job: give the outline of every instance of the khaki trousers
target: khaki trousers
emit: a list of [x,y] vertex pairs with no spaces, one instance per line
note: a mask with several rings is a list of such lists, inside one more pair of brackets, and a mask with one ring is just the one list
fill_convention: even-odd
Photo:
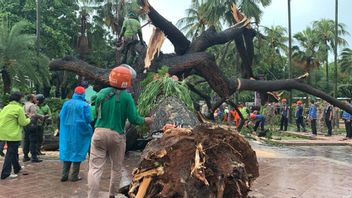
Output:
[[114,196],[118,193],[121,177],[121,170],[124,159],[124,157],[126,146],[126,140],[125,136],[117,133],[117,132],[110,129],[102,128],[96,128],[93,135],[91,145],[89,164],[88,181],[88,188],[89,186],[88,197],[91,198],[99,198],[99,186],[101,178],[103,171],[104,165],[107,159],[110,159],[111,165],[111,171],[109,192],[109,196]]

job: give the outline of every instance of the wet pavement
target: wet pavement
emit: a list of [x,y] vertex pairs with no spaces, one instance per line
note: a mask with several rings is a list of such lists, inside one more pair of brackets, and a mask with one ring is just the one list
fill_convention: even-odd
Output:
[[260,175],[253,184],[250,195],[257,198],[264,197],[271,197],[275,198],[288,197],[301,197],[308,198],[315,197],[319,198],[323,197],[330,198],[352,198],[352,190],[351,186],[352,182],[352,147],[348,146],[286,146],[276,147],[255,142],[251,142],[252,147],[256,150],[259,163]]
[[[264,197],[275,197],[279,198],[294,197],[321,197],[352,198],[352,146],[286,146],[276,147],[252,141],[251,144],[257,153],[260,171],[260,176],[253,184],[250,196],[259,198]],[[83,180],[76,182],[60,182],[61,172],[62,165],[58,159],[58,152],[46,152],[43,162],[34,164],[29,162],[23,163],[24,169],[18,177],[14,179],[6,179],[0,181],[0,198],[10,197],[11,198],[44,198],[48,197],[67,198],[79,198],[87,197],[87,177],[88,165],[85,161],[81,166],[81,174]],[[128,184],[131,178],[131,173],[134,167],[136,167],[140,156],[140,152],[130,152],[126,158],[123,171],[124,179],[121,186]],[[109,169],[109,164],[107,164],[104,173],[102,177],[100,197],[108,197]],[[2,168],[3,158],[0,158],[0,165]]]

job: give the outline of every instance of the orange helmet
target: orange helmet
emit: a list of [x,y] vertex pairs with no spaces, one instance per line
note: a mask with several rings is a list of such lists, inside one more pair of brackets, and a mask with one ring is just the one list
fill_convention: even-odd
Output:
[[298,100],[297,103],[297,105],[301,105],[302,103],[302,101]]
[[284,98],[280,101],[282,102],[286,102],[288,101]]
[[109,82],[111,86],[118,88],[127,88],[131,86],[131,81],[132,77],[131,72],[128,68],[121,66],[119,66],[112,69],[109,76]]
[[256,118],[256,114],[252,113],[250,115],[250,119],[253,120]]

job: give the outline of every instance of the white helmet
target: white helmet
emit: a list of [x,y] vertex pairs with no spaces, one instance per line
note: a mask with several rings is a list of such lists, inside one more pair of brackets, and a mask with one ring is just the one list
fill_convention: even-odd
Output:
[[137,76],[137,74],[135,70],[129,65],[125,64],[122,64],[120,65],[129,69],[131,73],[132,79],[135,79]]

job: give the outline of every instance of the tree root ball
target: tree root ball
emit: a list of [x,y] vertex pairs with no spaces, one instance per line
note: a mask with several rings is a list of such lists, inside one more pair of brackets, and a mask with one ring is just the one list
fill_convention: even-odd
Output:
[[236,132],[227,131],[221,128],[212,129],[204,126],[198,126],[193,129],[176,128],[166,131],[162,138],[151,141],[147,146],[143,152],[139,166],[134,172],[134,177],[129,189],[129,196],[134,197],[167,198],[171,197],[175,198],[182,197],[197,197],[201,198],[212,197],[247,197],[251,184],[259,175],[258,164],[255,151],[253,151],[249,143],[241,136]]

